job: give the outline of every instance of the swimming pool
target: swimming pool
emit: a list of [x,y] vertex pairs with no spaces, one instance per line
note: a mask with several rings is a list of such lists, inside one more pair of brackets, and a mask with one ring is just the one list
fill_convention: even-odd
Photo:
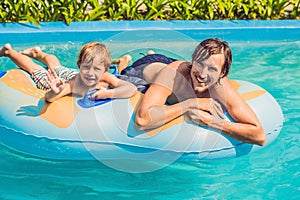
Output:
[[[189,163],[177,162],[160,170],[149,173],[132,174],[116,171],[96,161],[60,161],[40,159],[19,153],[9,149],[2,145],[0,147],[0,198],[7,199],[64,199],[68,198],[79,199],[95,199],[100,196],[104,199],[149,199],[283,199],[287,196],[292,199],[298,199],[300,195],[300,160],[299,125],[300,107],[299,101],[300,95],[298,87],[300,83],[300,21],[196,21],[150,22],[125,21],[121,22],[101,22],[73,23],[69,28],[61,23],[43,23],[41,30],[31,25],[8,24],[0,26],[0,46],[9,41],[18,51],[34,45],[38,45],[49,52],[55,53],[66,66],[75,67],[77,52],[82,44],[94,40],[105,42],[111,49],[112,57],[116,57],[130,51],[135,58],[149,49],[166,52],[189,60],[192,52],[197,42],[209,37],[218,37],[229,42],[233,52],[233,63],[229,78],[246,80],[257,84],[265,88],[277,99],[283,110],[285,118],[283,129],[276,141],[269,146],[248,156],[210,163]],[[8,59],[0,58],[0,70],[7,70],[15,67]]]

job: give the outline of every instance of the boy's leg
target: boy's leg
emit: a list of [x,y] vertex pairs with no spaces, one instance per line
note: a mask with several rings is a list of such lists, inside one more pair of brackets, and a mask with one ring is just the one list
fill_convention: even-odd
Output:
[[29,57],[18,52],[12,49],[11,45],[9,44],[5,44],[0,51],[0,57],[5,56],[5,57],[9,57],[14,63],[22,69],[26,71],[32,75],[33,72],[37,70],[43,69],[43,67],[33,62]]
[[61,66],[61,64],[57,57],[55,55],[49,54],[46,53],[42,51],[40,47],[36,46],[38,47],[29,48],[23,51],[22,54],[26,55],[39,61],[44,64],[52,71],[54,71],[54,68],[60,66]]

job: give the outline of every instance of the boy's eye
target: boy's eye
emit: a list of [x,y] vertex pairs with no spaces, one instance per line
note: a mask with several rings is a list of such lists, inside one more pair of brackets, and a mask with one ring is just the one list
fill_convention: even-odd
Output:
[[104,67],[102,66],[98,67],[95,67],[95,70],[100,71],[104,70]]
[[81,65],[81,68],[86,69],[90,67],[87,65]]

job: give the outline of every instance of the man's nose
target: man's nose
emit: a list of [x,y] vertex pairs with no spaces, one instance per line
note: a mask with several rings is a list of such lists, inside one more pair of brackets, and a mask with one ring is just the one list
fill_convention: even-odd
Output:
[[207,67],[202,68],[199,72],[200,72],[200,77],[202,78],[206,78],[208,74],[208,72]]

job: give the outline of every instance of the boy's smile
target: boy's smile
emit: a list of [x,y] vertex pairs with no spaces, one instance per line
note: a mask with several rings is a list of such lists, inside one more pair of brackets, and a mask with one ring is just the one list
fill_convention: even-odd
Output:
[[105,66],[104,68],[103,64],[99,64],[95,62],[89,62],[87,63],[85,62],[80,65],[80,77],[84,84],[89,87],[95,87],[103,75],[105,71]]

